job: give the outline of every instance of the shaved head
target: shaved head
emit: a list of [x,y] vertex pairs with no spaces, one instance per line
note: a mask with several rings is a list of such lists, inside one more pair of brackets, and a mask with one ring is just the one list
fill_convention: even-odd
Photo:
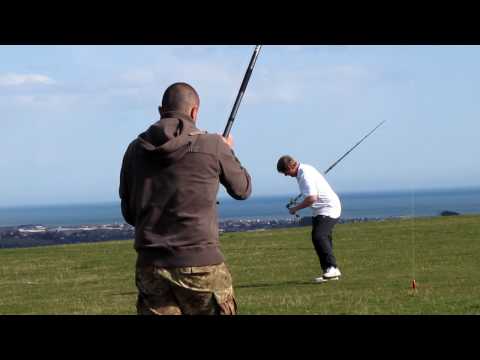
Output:
[[178,82],[173,84],[168,87],[164,93],[162,100],[162,107],[164,111],[176,111],[181,112],[186,114],[190,114],[191,110],[195,107],[199,107],[200,100],[198,94],[194,88],[188,84],[182,82]]

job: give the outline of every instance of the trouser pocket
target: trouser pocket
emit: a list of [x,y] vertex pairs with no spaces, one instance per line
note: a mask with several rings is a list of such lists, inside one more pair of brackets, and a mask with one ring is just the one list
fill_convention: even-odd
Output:
[[230,289],[226,292],[220,292],[222,293],[216,292],[214,293],[214,297],[217,303],[219,310],[219,315],[236,315],[237,313],[237,304],[233,293],[233,289],[234,288]]

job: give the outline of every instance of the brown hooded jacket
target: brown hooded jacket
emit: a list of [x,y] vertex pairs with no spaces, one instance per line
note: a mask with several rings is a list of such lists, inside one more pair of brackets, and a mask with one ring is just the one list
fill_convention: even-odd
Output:
[[121,209],[125,220],[135,228],[135,242],[134,246],[138,253],[138,264],[154,264],[164,267],[179,267],[212,265],[222,263],[224,259],[219,247],[217,209],[216,199],[220,182],[225,188],[229,195],[238,200],[244,200],[251,195],[251,180],[250,176],[220,135],[206,133],[196,128],[194,121],[187,115],[177,112],[168,112],[157,122],[131,142],[124,155],[120,177],[120,187]]

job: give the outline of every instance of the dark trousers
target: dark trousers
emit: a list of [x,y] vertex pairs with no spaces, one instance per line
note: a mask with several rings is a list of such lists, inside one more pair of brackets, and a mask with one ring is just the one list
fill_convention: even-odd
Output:
[[312,218],[312,241],[316,252],[319,258],[320,264],[323,271],[332,266],[337,267],[336,261],[335,257],[333,253],[332,232],[334,225],[337,223],[338,219],[334,219],[327,216],[319,215]]

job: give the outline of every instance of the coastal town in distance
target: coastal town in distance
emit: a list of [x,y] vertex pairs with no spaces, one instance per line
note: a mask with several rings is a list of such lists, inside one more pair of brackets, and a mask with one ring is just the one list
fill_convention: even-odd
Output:
[[[5,227],[0,227],[0,248],[26,247],[91,242],[97,242],[113,240],[126,240],[134,238],[134,229],[131,225],[124,223],[113,223],[115,224],[92,225],[62,226],[49,227],[41,225],[33,224]],[[311,217],[303,217],[301,218],[289,217],[288,218],[258,219],[249,219],[219,220],[219,233],[246,231],[259,231],[277,228],[282,228],[303,226],[307,226],[311,224]],[[341,219],[339,222],[377,221],[384,220],[383,218],[359,218],[355,219]]]

